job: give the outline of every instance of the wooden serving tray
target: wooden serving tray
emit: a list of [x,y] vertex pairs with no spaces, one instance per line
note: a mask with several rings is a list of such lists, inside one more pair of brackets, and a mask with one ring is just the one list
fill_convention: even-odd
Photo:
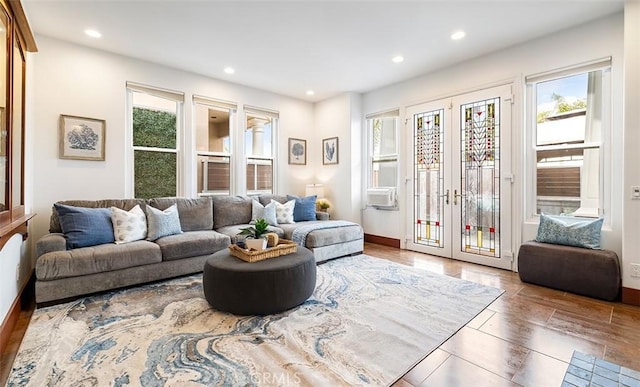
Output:
[[230,245],[229,248],[230,254],[247,262],[255,262],[296,252],[298,246],[295,242],[288,240],[280,239],[278,245],[261,251],[244,249],[234,244]]

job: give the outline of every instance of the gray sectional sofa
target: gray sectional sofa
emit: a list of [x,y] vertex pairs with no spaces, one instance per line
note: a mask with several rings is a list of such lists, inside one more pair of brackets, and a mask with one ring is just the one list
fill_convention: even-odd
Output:
[[[41,305],[87,294],[195,273],[202,272],[205,261],[216,252],[226,248],[235,241],[236,234],[250,223],[252,216],[252,201],[256,199],[265,206],[273,199],[281,203],[287,202],[286,196],[262,195],[256,197],[240,196],[220,196],[191,199],[187,198],[169,198],[98,200],[94,201],[76,200],[58,202],[64,205],[89,208],[106,208],[115,207],[128,211],[137,205],[144,209],[147,205],[162,210],[176,203],[182,233],[162,237],[154,241],[140,240],[123,244],[108,243],[92,246],[68,249],[56,209],[52,211],[49,233],[36,241],[36,302]],[[364,235],[361,226],[355,223],[328,220],[327,214],[317,213],[318,220],[279,225],[271,229],[281,237],[291,239],[295,230],[302,227],[306,229],[302,245],[312,251],[318,262],[363,251]]]

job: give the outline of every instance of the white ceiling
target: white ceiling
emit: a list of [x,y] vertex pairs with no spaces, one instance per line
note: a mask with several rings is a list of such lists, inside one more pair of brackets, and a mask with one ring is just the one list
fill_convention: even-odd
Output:
[[[25,11],[35,33],[161,64],[310,101],[318,101],[343,92],[364,92],[413,77],[528,40],[596,19],[623,10],[623,0],[610,0],[396,1],[316,1],[312,0],[266,1],[172,1],[22,0]],[[83,32],[87,27],[99,30],[104,37],[98,39],[88,38]],[[457,42],[450,39],[451,33],[459,29],[466,30],[467,37]],[[391,58],[401,54],[406,60],[399,64],[392,63]],[[237,71],[232,76],[222,71],[228,65]],[[304,94],[309,89],[316,91],[314,97]]]

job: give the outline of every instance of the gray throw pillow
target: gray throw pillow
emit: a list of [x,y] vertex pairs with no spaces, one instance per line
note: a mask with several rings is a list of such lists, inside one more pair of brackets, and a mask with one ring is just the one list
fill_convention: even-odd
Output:
[[276,216],[276,204],[270,203],[264,206],[255,199],[252,202],[252,217],[251,224],[254,224],[256,220],[262,218],[266,220],[269,225],[273,226],[277,226],[278,224]]
[[147,240],[152,241],[156,240],[162,237],[182,233],[178,211],[177,204],[173,204],[168,208],[163,211],[150,206],[146,207],[147,222],[148,228]]

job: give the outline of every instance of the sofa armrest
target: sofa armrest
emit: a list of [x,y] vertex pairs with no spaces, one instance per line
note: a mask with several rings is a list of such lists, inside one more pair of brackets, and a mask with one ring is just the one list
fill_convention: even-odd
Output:
[[329,213],[325,212],[318,212],[320,211],[316,212],[316,219],[319,220],[329,220],[330,216],[329,217]]
[[38,257],[49,252],[58,251],[62,251],[66,250],[66,239],[62,233],[51,233],[45,235],[39,239],[36,243],[36,256]]

